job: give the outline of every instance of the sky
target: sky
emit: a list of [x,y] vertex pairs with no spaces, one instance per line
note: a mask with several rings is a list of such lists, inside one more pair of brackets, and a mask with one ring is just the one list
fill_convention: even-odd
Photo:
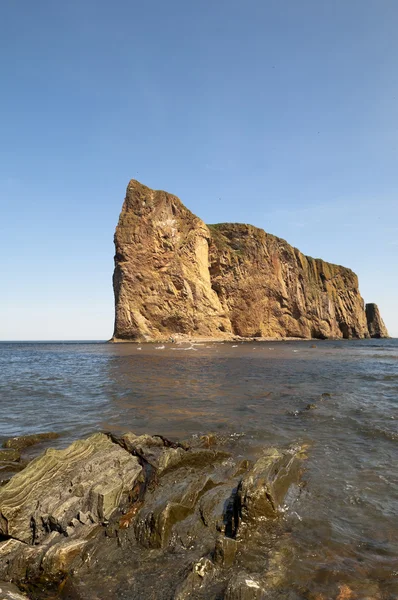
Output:
[[398,28],[398,3],[394,0],[181,0],[139,2],[132,0],[69,0],[63,3],[52,0],[2,0],[0,10],[0,275],[0,340],[30,340],[109,339],[113,330],[113,236],[129,179],[134,178],[151,187],[172,192],[206,222],[246,222],[282,237],[304,253],[352,268],[359,276],[360,290],[366,302],[377,302],[391,335],[398,337]]

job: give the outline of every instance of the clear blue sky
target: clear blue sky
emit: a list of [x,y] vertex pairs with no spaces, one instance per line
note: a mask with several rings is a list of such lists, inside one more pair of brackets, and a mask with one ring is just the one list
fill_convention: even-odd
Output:
[[0,144],[0,274],[0,339],[107,339],[113,330],[113,235],[129,178],[137,178],[148,186],[176,193],[191,210],[208,222],[230,221],[249,222],[282,237],[307,254],[348,266],[358,273],[364,300],[377,302],[391,334],[398,337],[398,68],[398,2],[394,0],[173,0],[165,1],[97,0],[2,0],[0,10],[1,115]]

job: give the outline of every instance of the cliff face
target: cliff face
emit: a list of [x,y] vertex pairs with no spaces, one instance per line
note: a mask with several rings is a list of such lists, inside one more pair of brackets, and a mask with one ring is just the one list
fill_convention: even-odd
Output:
[[155,340],[166,339],[175,333],[191,333],[195,335],[212,336],[225,332],[232,333],[230,322],[222,307],[219,299],[211,284],[209,268],[209,252],[210,232],[204,223],[187,209],[176,196],[160,191],[154,191],[133,180],[129,184],[115,235],[115,268],[113,280],[115,296],[115,324],[114,337],[120,339]]
[[373,303],[367,303],[366,306],[366,314],[369,334],[371,338],[384,338],[388,337],[388,333],[385,325],[383,319],[382,319],[377,305]]
[[366,337],[368,333],[363,301],[359,293],[357,276],[349,269],[305,256],[283,240],[250,225],[223,224],[209,227],[213,233],[210,253],[212,281],[225,311],[229,314],[233,331],[242,336],[312,337],[317,338],[340,337]]
[[247,337],[275,337],[360,338],[369,336],[364,303],[359,293],[357,276],[349,269],[305,256],[283,240],[250,225],[224,224],[207,226],[187,209],[177,197],[162,191],[154,191],[133,180],[129,184],[115,235],[115,269],[113,278],[115,297],[115,319],[114,340],[166,340],[175,334],[187,334],[193,337],[227,338],[236,335]]

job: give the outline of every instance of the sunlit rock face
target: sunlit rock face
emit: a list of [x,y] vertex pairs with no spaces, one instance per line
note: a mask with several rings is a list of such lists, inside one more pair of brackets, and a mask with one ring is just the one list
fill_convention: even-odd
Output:
[[209,337],[228,340],[235,336],[247,337],[358,338],[369,337],[368,323],[363,300],[358,290],[358,278],[350,269],[306,256],[283,240],[248,224],[229,224],[207,225],[187,209],[177,197],[163,191],[155,191],[132,179],[129,184],[115,235],[115,269],[113,279],[115,298],[115,326],[113,340],[160,341],[179,335],[186,335],[194,338]]
[[167,339],[174,333],[189,333],[200,336],[220,336],[226,333],[233,334],[230,321],[211,282],[209,258],[210,231],[203,221],[191,213],[177,197],[162,191],[154,191],[133,180],[128,185],[126,197],[115,234],[115,269],[113,278],[116,308],[114,337],[120,339],[149,340]]

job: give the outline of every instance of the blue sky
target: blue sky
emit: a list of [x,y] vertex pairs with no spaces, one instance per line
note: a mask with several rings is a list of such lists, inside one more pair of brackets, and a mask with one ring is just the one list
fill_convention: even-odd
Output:
[[363,298],[378,303],[391,334],[398,337],[398,102],[398,3],[394,0],[217,0],[185,1],[69,0],[63,3],[52,0],[3,0],[0,9],[0,62],[1,66],[0,125],[0,268],[2,284],[0,299],[0,339],[108,339],[113,330],[113,235],[129,178],[137,178],[148,186],[173,192],[193,211],[209,223],[224,221],[249,222],[284,238],[307,254],[348,266],[358,273]]

